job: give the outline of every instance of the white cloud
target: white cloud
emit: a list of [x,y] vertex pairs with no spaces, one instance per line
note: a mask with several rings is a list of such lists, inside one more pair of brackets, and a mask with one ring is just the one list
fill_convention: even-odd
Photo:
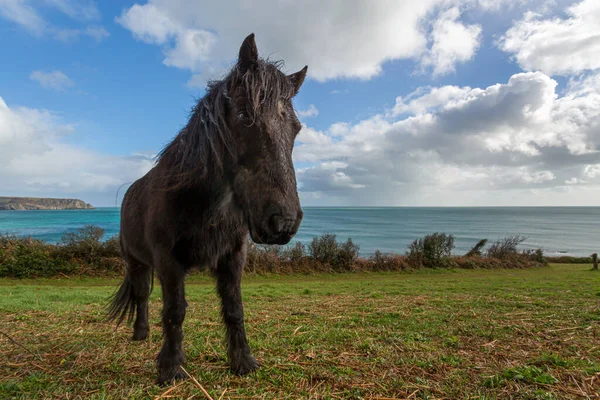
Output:
[[150,169],[153,164],[152,158],[138,155],[127,157],[117,156],[95,152],[66,143],[63,136],[76,133],[73,125],[65,124],[52,112],[22,107],[9,107],[0,97],[0,157],[3,161],[3,166],[0,170],[0,186],[5,194],[41,196],[52,194],[65,195],[87,193],[105,193],[112,197],[119,186],[123,183],[137,179]]
[[76,29],[58,28],[53,30],[53,34],[54,38],[64,42],[71,42],[77,40],[81,36],[87,36],[92,38],[99,42],[111,35],[102,26],[90,26],[83,29]]
[[59,91],[63,91],[73,86],[74,82],[66,75],[62,71],[56,70],[48,72],[45,72],[37,70],[32,72],[29,76],[31,80],[37,81],[42,87]]
[[404,98],[400,97],[396,97],[396,103],[392,111],[393,116],[407,113],[420,114],[441,108],[450,108],[456,106],[460,103],[479,95],[483,91],[480,89],[472,89],[469,87],[447,86],[441,87],[421,87]]
[[166,12],[151,4],[147,4],[143,6],[136,4],[115,19],[119,23],[124,27],[131,31],[136,38],[147,43],[154,44],[164,44],[171,38],[182,32],[182,29],[169,16]]
[[550,171],[543,171],[531,172],[524,168],[518,172],[518,177],[525,183],[532,183],[536,184],[554,180],[557,177]]
[[565,179],[565,183],[568,185],[572,185],[585,184],[587,183],[587,181],[580,179],[582,178],[573,177],[566,180]]
[[78,20],[86,21],[99,19],[101,15],[95,2],[91,0],[42,0],[47,5],[53,7],[72,18]]
[[100,13],[95,2],[90,0],[75,1],[73,0],[45,0],[33,3],[28,0],[0,0],[0,17],[8,20],[19,25],[32,34],[36,36],[46,35],[61,41],[71,41],[81,36],[89,36],[99,41],[109,36],[109,33],[101,26],[93,25],[80,28],[66,28],[54,25],[43,18],[38,10],[33,4],[38,7],[43,5],[53,8],[73,19],[84,23],[100,19]]
[[303,198],[338,204],[388,205],[417,204],[459,205],[510,204],[538,204],[588,204],[590,197],[569,200],[566,196],[574,194],[573,190],[600,191],[600,92],[592,86],[598,77],[582,80],[561,96],[556,93],[556,82],[545,74],[537,72],[516,74],[505,83],[482,88],[446,86],[435,88],[421,88],[407,96],[397,98],[395,106],[384,113],[354,124],[338,123],[321,132],[304,125],[294,152],[295,161],[313,164],[297,173]]
[[434,76],[444,75],[455,71],[455,64],[462,63],[471,60],[479,47],[481,34],[481,26],[477,25],[465,25],[459,21],[460,12],[457,6],[445,11],[433,22],[432,37],[432,45],[430,49],[421,61],[421,67],[425,69],[431,67],[433,71]]
[[519,6],[526,4],[529,0],[477,0],[478,5],[483,9],[489,11],[496,11],[503,10],[505,11],[514,7]]
[[304,118],[315,117],[319,115],[319,112],[315,105],[311,104],[307,109],[298,111],[298,115],[302,118]]
[[[424,65],[433,67],[435,73],[439,75],[453,71],[455,63],[470,61],[478,47],[481,28],[475,25],[465,25],[460,22],[458,10],[453,4],[459,4],[459,0],[435,0],[409,1],[383,0],[374,2],[369,0],[354,0],[323,2],[319,0],[309,0],[301,2],[271,0],[259,2],[239,0],[232,2],[151,0],[126,9],[116,20],[139,40],[160,46],[165,56],[164,64],[191,70],[195,75],[190,84],[202,85],[205,81],[203,71],[205,68],[223,71],[234,60],[243,37],[255,31],[261,54],[285,61],[289,71],[295,71],[309,64],[309,76],[319,81],[340,78],[369,79],[381,73],[384,62],[401,59],[419,59],[426,55]],[[423,30],[423,24],[441,9],[440,17],[434,24],[431,50],[427,51],[427,32]],[[492,9],[498,0],[470,1],[468,6]]]
[[600,177],[600,162],[599,164],[591,165],[586,165],[584,169],[584,176],[588,177],[589,178],[593,178]]
[[345,94],[349,93],[349,90],[347,89],[342,90],[336,89],[333,90],[328,93],[334,95],[341,94]]
[[177,35],[175,47],[169,49],[165,51],[165,57],[164,64],[166,65],[194,71],[199,70],[203,63],[209,59],[209,55],[216,41],[214,35],[209,32],[204,30],[189,29]]
[[22,26],[33,34],[40,35],[46,28],[46,23],[32,6],[25,1],[15,0],[0,0],[0,16],[5,18]]
[[513,53],[517,61],[522,68],[529,71],[538,70],[550,75],[569,75],[600,68],[600,4],[599,0],[584,0],[566,9],[567,17],[563,18],[550,18],[544,19],[532,12],[528,12],[522,20],[517,22],[500,40],[499,45],[502,50]]

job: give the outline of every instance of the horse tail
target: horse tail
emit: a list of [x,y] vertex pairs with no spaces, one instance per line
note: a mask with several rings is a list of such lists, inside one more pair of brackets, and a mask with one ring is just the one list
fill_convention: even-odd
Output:
[[134,293],[133,283],[128,273],[117,291],[112,296],[107,311],[107,321],[117,321],[117,326],[121,324],[126,318],[128,323],[132,321],[134,317],[136,309],[136,299]]

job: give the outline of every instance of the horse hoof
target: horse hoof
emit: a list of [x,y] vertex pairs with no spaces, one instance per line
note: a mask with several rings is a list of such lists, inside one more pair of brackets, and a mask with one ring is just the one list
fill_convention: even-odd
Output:
[[147,339],[148,335],[148,331],[144,331],[136,332],[134,331],[132,338],[133,341],[142,341]]
[[236,365],[232,365],[232,369],[234,373],[241,376],[251,373],[259,368],[259,364],[253,356],[248,356],[243,359]]
[[180,371],[173,373],[175,374],[160,374],[156,381],[159,386],[165,386],[174,383],[174,382],[188,379],[188,377],[183,371],[179,370]]

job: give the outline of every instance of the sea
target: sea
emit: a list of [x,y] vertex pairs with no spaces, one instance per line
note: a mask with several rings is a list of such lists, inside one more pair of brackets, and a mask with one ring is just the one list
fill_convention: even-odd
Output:
[[[406,207],[356,208],[304,207],[305,216],[299,231],[294,240],[307,244],[315,237],[326,233],[335,234],[340,242],[350,238],[360,246],[360,253],[364,256],[372,255],[377,249],[385,253],[404,253],[412,241],[429,233],[442,232],[455,235],[455,254],[465,253],[482,238],[491,242],[510,235],[521,235],[528,238],[521,246],[524,250],[542,248],[547,255],[562,255],[587,256],[595,252],[600,252],[600,207],[466,207],[454,208]],[[53,243],[59,242],[64,234],[89,224],[99,226],[105,230],[105,239],[117,234],[119,230],[120,209],[115,207],[90,210],[30,211],[0,211],[0,233],[21,236],[29,236]]]

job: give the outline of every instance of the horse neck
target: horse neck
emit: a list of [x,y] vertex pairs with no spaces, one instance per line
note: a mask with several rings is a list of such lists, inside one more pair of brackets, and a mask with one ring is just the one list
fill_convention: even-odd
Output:
[[[213,153],[213,149],[209,148],[200,149],[191,159],[186,161],[161,158],[157,166],[157,172],[167,190],[182,192],[199,192],[210,197],[219,197],[225,188],[229,187],[232,180],[232,172],[235,161],[233,156],[228,152],[223,144],[217,143],[218,155]],[[200,135],[206,134],[202,132],[183,131],[171,142],[169,151],[172,157],[185,153],[188,149],[181,148],[191,142],[180,136],[193,134]],[[209,141],[206,139],[201,145],[208,146]]]

